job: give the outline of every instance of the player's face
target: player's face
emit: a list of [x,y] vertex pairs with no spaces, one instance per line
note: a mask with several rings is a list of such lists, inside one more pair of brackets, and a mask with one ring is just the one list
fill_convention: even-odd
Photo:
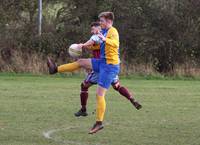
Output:
[[105,29],[111,27],[113,23],[111,20],[106,19],[103,17],[101,17],[100,20],[100,24],[102,29]]
[[92,27],[91,28],[91,34],[96,34],[100,33],[101,28],[98,26],[94,26]]
[[100,24],[102,29],[105,29],[107,26],[107,22],[105,18],[103,17],[101,17],[100,20]]

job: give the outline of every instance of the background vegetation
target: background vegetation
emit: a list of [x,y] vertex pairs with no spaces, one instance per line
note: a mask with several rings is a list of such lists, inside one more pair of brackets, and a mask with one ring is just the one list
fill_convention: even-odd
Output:
[[38,14],[38,1],[22,0],[2,0],[0,7],[0,71],[42,73],[46,71],[45,64],[46,55],[52,56],[59,64],[71,60],[67,52],[67,48],[71,43],[78,42],[83,42],[89,38],[89,24],[97,19],[98,12],[110,10],[115,13],[116,20],[114,25],[118,28],[120,34],[121,44],[122,73],[127,74],[137,73],[141,74],[151,74],[159,73],[172,75],[200,76],[200,0],[153,0],[149,1],[145,0],[70,0],[43,0],[43,16],[42,35],[38,36],[37,20]]

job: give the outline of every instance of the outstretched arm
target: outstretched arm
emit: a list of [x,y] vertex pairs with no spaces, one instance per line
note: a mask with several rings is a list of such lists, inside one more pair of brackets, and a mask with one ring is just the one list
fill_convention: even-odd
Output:
[[90,38],[91,39],[86,42],[82,44],[78,44],[80,45],[80,48],[85,48],[91,50],[99,49],[100,48],[95,48],[93,49],[94,44],[95,45],[98,45],[100,42],[100,38],[96,35],[94,35]]
[[95,44],[93,40],[88,40],[88,41],[82,44],[81,45],[82,48],[84,48],[88,49]]

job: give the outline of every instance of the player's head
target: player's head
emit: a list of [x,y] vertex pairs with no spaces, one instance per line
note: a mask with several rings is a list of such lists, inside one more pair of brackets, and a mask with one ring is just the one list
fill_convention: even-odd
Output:
[[100,33],[101,29],[100,23],[98,22],[92,22],[91,25],[91,34],[96,34]]
[[101,27],[104,29],[106,28],[110,28],[113,24],[114,18],[114,13],[112,12],[104,12],[100,13],[98,17],[99,17]]

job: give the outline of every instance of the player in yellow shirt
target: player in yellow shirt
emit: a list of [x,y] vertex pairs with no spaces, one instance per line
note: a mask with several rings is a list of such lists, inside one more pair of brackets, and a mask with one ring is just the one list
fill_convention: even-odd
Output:
[[[88,90],[91,86],[95,85],[98,83],[99,73],[92,71],[88,73],[86,78],[85,79],[81,84],[80,100],[81,102],[81,109],[77,112],[75,114],[76,117],[85,116],[87,116],[87,108]],[[119,77],[117,75],[113,80],[112,85],[113,89],[117,91],[117,92],[123,96],[128,100],[129,100],[134,107],[139,110],[140,109],[143,107],[135,100],[133,95],[131,94],[127,88],[121,85],[119,81]],[[98,41],[99,38],[95,38],[99,36],[95,36],[101,31],[100,23],[98,22],[94,22],[92,23],[91,24],[91,33],[92,35],[90,39],[95,39],[95,41]],[[96,45],[90,48],[86,48],[92,50],[92,52],[93,58],[99,59],[100,57],[100,48],[98,44],[96,44]]]

